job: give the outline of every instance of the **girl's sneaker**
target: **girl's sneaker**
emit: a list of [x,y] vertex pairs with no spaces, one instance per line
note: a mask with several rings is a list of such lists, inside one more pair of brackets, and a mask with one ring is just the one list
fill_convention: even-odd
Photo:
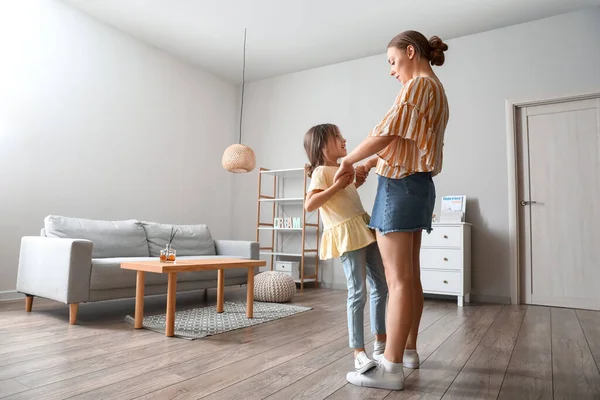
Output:
[[383,356],[384,351],[385,351],[386,344],[385,340],[384,342],[380,342],[376,340],[374,343],[374,350],[372,355],[374,360],[379,361],[380,361]]
[[361,352],[355,357],[354,361],[355,367],[355,371],[360,374],[362,374],[376,367],[377,363],[369,358],[366,354],[365,352]]
[[356,372],[349,372],[346,377],[348,382],[357,386],[377,388],[392,390],[403,390],[404,384],[403,364],[395,364],[388,362],[383,356],[380,363],[373,369],[364,374],[360,374]]

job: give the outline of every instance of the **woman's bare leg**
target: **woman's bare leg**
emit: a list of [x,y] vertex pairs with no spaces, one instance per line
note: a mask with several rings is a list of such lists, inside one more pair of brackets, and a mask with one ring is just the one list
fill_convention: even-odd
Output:
[[422,235],[422,231],[418,232],[415,232],[413,238],[412,252],[413,268],[413,303],[414,307],[413,324],[406,343],[406,349],[412,350],[416,349],[419,326],[423,311],[424,304],[423,291],[420,276],[420,252]]
[[406,341],[413,325],[414,315],[413,254],[414,233],[402,232],[394,232],[384,235],[377,233],[377,240],[383,261],[388,288],[388,304],[386,320],[387,340],[384,356],[386,360],[395,363],[402,363]]

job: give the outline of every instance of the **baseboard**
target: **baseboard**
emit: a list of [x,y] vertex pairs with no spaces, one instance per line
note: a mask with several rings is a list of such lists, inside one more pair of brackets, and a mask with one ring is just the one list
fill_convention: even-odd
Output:
[[[471,294],[470,301],[474,303],[481,303],[504,304],[511,304],[511,298],[508,296],[499,296],[481,295]],[[318,286],[327,289],[342,290],[347,290],[347,287],[345,283],[320,282]],[[456,296],[451,296],[432,294],[427,293],[425,296],[426,298],[439,299],[452,300],[456,300]]]
[[438,294],[432,293],[424,293],[424,298],[427,299],[449,300],[455,301],[456,303],[457,296],[445,295]]
[[[479,303],[502,304],[510,304],[510,297],[500,296],[477,295],[471,293],[470,298],[470,303]],[[424,293],[425,298],[438,299],[448,300],[452,300],[456,301],[457,297],[458,296],[442,295],[430,293]]]
[[497,296],[489,295],[471,294],[471,302],[480,303],[504,304],[511,304],[511,300],[510,296]]
[[0,301],[5,301],[23,299],[25,296],[21,293],[19,293],[15,290],[11,291],[0,291]]
[[346,283],[342,283],[324,282],[319,282],[319,287],[326,288],[326,289],[343,290],[347,290],[347,286]]

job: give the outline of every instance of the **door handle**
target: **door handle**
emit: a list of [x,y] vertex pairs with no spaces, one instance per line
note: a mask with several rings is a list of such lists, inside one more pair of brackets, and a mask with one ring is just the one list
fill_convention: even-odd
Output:
[[535,204],[537,204],[537,201],[528,201],[522,200],[521,202],[520,200],[520,205],[524,207],[525,206]]

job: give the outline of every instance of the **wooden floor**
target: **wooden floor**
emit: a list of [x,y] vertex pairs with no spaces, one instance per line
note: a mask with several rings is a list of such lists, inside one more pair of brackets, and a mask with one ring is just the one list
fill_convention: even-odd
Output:
[[[314,307],[311,311],[275,321],[194,341],[166,337],[146,330],[135,330],[122,319],[134,310],[133,300],[81,305],[78,326],[68,326],[68,306],[35,298],[32,313],[24,313],[24,301],[0,303],[0,399],[216,399],[220,400],[271,399],[428,399],[600,399],[600,312],[529,306],[475,305],[459,308],[451,301],[427,300],[419,338],[419,348],[422,364],[419,370],[406,370],[405,390],[401,392],[360,388],[346,384],[345,376],[353,367],[347,334],[344,291],[309,289],[295,297],[294,303]],[[202,293],[178,295],[178,309],[205,305]],[[146,313],[164,313],[164,296],[146,299]],[[245,288],[226,288],[226,300],[245,300]],[[215,304],[215,291],[209,291],[208,304]]]

